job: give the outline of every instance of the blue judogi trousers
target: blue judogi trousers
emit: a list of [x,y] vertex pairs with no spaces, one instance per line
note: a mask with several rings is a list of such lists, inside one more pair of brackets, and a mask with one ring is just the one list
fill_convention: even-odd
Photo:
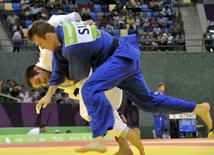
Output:
[[154,122],[155,128],[156,138],[161,138],[161,134],[164,130],[167,125],[167,122],[164,115],[162,115],[156,114],[158,115],[153,115],[154,117]]
[[[140,60],[136,60],[122,56],[118,56],[121,50],[128,50],[128,49],[120,48],[119,44],[118,47],[112,56],[107,59],[103,64],[96,69],[96,70],[84,84],[81,93],[89,115],[90,123],[92,130],[94,138],[105,134],[109,130],[113,128],[114,122],[113,111],[110,103],[106,97],[104,91],[112,89],[116,86],[124,91],[128,97],[137,107],[143,111],[152,113],[165,114],[169,114],[187,112],[192,112],[196,106],[196,103],[192,103],[178,99],[167,96],[163,96],[161,95],[157,96],[152,92],[148,89],[141,72],[142,72],[140,65]],[[127,43],[120,42],[120,44],[127,44],[123,47],[128,48]]]

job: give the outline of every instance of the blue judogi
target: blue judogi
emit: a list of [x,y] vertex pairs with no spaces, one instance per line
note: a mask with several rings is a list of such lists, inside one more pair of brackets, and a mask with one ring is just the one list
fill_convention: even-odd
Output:
[[162,115],[156,114],[158,115],[153,114],[154,118],[155,129],[156,137],[157,138],[161,138],[161,134],[164,130],[167,125],[167,123],[166,119],[164,115]]
[[140,52],[137,40],[135,35],[131,35],[120,38],[116,49],[112,56],[108,57],[108,53],[114,38],[110,35],[101,30],[97,30],[100,32],[100,37],[93,41],[85,43],[75,44],[68,46],[65,45],[66,40],[64,35],[65,27],[58,26],[56,30],[58,38],[62,45],[62,51],[56,50],[53,55],[53,70],[49,85],[58,85],[64,82],[64,76],[67,76],[68,79],[77,82],[87,77],[89,72],[90,67],[97,68],[96,70],[84,84],[82,88],[82,96],[88,112],[90,120],[90,126],[92,127],[93,137],[95,137],[106,134],[107,130],[112,129],[114,124],[113,112],[110,104],[104,93],[104,91],[112,89],[116,86],[124,90],[124,91],[132,102],[143,111],[153,113],[169,113],[192,112],[197,104],[184,101],[167,96],[156,96],[148,89],[141,72],[140,61]]
[[[157,91],[153,94],[156,95],[161,95],[159,91]],[[163,92],[164,97],[165,96],[165,92]]]
[[[156,138],[161,138],[161,134],[164,130],[167,125],[167,123],[166,119],[164,115],[154,114],[153,115],[154,119],[154,123],[155,127]],[[161,95],[159,91],[157,91],[153,94],[156,95]],[[165,96],[165,92],[163,92],[163,96]]]

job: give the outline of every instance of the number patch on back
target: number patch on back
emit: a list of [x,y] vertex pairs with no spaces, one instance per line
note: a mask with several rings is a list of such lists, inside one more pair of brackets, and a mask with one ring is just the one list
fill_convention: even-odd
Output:
[[65,27],[63,28],[65,40],[65,47],[71,45],[80,43],[84,43],[93,41],[100,37],[102,37],[101,36],[100,32],[96,29],[95,25],[85,25],[80,23],[74,22],[65,22],[67,23],[63,23],[61,26]]

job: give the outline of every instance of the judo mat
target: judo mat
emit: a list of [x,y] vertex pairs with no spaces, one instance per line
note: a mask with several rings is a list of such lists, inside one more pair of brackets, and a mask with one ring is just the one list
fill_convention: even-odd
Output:
[[[161,140],[149,139],[145,139],[141,141],[144,146],[145,151],[146,155],[214,155],[214,139],[202,138],[193,138],[191,139],[173,139],[167,140],[159,139]],[[89,143],[89,141],[77,141],[75,142],[55,142],[37,143],[15,144],[0,144],[0,155],[81,155],[81,153],[77,153],[73,150]],[[112,155],[118,151],[118,145],[115,141],[111,140],[107,140],[109,141],[105,141],[107,146],[107,152],[102,154],[105,155]],[[139,153],[137,149],[132,145],[128,142],[134,154],[135,155],[139,155]],[[84,154],[91,155],[100,155],[100,153],[92,152],[84,153]]]

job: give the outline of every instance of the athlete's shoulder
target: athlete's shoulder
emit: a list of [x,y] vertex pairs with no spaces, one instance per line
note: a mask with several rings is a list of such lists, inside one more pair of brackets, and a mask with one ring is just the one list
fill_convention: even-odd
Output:
[[156,95],[158,95],[160,93],[157,91],[153,93]]

